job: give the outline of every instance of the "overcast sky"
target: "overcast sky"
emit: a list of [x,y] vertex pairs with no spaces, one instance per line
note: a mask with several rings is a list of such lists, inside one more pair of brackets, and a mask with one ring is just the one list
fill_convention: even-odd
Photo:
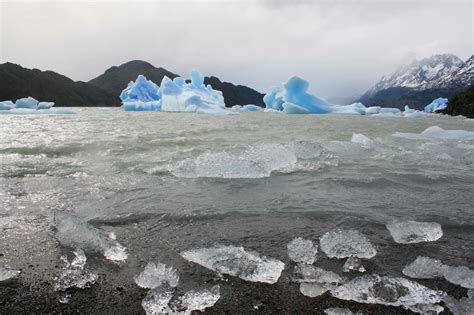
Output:
[[208,75],[214,75],[226,81],[250,86],[264,92],[270,87],[284,81],[291,75],[298,75],[310,81],[311,91],[330,100],[363,92],[386,74],[406,62],[439,53],[454,53],[465,61],[473,52],[473,0],[428,1],[424,0],[388,1],[382,0],[270,1],[200,1],[196,0],[180,1],[8,1],[0,0],[0,61],[18,63],[25,67],[56,71],[73,79],[87,81],[99,75],[109,67],[135,59],[141,59],[179,74],[186,76],[193,67]]

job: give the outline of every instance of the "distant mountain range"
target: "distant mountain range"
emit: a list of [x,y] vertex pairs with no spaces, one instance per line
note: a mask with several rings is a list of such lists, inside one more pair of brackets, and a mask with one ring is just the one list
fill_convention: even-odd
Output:
[[390,75],[385,76],[362,96],[359,101],[369,106],[377,105],[385,107],[395,107],[402,108],[406,105],[417,109],[421,109],[437,97],[445,97],[450,99],[457,94],[466,90],[474,84],[474,55],[464,62],[456,56],[451,54],[442,54],[423,59],[419,61],[415,61],[408,65],[403,66]]
[[[0,65],[0,100],[10,100],[14,101],[19,98],[30,96],[42,101],[54,101],[57,106],[121,106],[119,97],[120,93],[127,85],[131,81],[135,80],[140,73],[159,85],[164,76],[174,79],[178,75],[163,68],[157,68],[147,62],[136,60],[121,65],[111,67],[101,75],[87,82],[74,81],[63,75],[50,71],[43,71],[36,69],[27,69],[12,63],[5,63]],[[226,106],[253,104],[264,107],[263,99],[264,95],[248,87],[220,81],[216,76],[205,77],[204,84],[210,84],[215,89],[223,92]]]

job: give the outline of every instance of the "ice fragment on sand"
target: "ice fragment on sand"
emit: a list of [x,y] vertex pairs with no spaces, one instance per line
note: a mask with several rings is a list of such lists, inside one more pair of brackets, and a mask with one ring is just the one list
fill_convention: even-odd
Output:
[[187,292],[181,297],[179,299],[180,308],[183,308],[187,311],[185,312],[191,314],[191,311],[204,311],[206,308],[211,307],[219,300],[220,296],[220,289],[219,285],[215,285],[209,289],[205,289],[196,291],[197,290],[192,290]]
[[312,265],[302,264],[298,264],[295,268],[295,281],[300,282],[300,291],[303,295],[311,297],[319,296],[330,290],[335,288],[339,284],[343,283],[344,279],[338,275],[336,273],[319,268]]
[[474,289],[470,289],[469,291],[468,289],[468,297],[464,297],[459,300],[456,299],[450,296],[446,296],[443,301],[444,301],[446,305],[449,309],[454,315],[471,315],[473,314],[474,306]]
[[176,287],[179,281],[179,277],[176,270],[172,267],[167,267],[166,264],[149,262],[144,269],[139,275],[134,277],[134,279],[137,285],[143,288],[149,288],[151,289],[159,286],[165,283],[172,287]]
[[317,250],[317,246],[315,246],[311,240],[306,240],[300,237],[293,239],[287,246],[288,250],[288,255],[291,260],[298,263],[313,264],[316,258]]
[[360,259],[353,257],[349,257],[343,266],[343,272],[357,271],[362,273],[363,272],[367,271],[366,270],[363,266]]
[[285,265],[281,261],[263,256],[261,256],[257,253],[252,251],[246,251],[243,247],[227,246],[218,247],[194,249],[182,252],[181,255],[184,259],[198,264],[204,267],[222,274],[228,274],[232,276],[236,276],[247,281],[269,283],[273,283],[277,282]]
[[310,297],[315,297],[320,296],[331,289],[333,287],[326,284],[323,284],[315,282],[316,283],[306,282],[305,282],[300,284],[300,292],[304,295]]
[[142,306],[145,311],[147,315],[156,315],[166,313],[172,313],[172,312],[168,305],[171,300],[173,296],[174,289],[166,284],[161,285],[150,290],[142,301]]
[[367,237],[366,237],[357,230],[339,230],[325,233],[320,240],[320,245],[323,252],[330,258],[345,258],[349,257],[368,258],[372,258],[377,254],[376,250]]
[[80,288],[84,288],[88,287],[96,282],[98,276],[85,270],[86,257],[83,251],[78,249],[74,251],[75,258],[70,262],[68,261],[67,257],[63,256],[61,258],[65,263],[65,267],[59,276],[55,280],[54,289],[57,291],[64,291],[69,288],[73,287]]
[[7,267],[0,267],[0,281],[5,281],[14,278],[20,274],[20,272],[19,270],[15,270]]
[[444,276],[446,280],[454,284],[456,284],[466,288],[474,289],[474,270],[469,269],[468,267],[462,266],[457,267],[447,266],[444,272]]
[[[324,312],[327,315],[354,315],[354,313],[348,309],[346,308],[327,308],[329,309],[325,309]],[[358,312],[357,314],[359,314]]]
[[385,224],[395,242],[403,244],[417,243],[422,242],[430,242],[438,240],[443,234],[440,224],[433,222],[426,222],[406,221],[397,223]]

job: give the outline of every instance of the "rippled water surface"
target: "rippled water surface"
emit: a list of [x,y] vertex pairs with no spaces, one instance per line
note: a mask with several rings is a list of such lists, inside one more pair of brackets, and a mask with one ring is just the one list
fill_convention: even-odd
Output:
[[[0,263],[24,269],[22,281],[29,284],[55,276],[54,266],[68,247],[58,242],[53,220],[56,213],[70,213],[100,229],[115,233],[119,242],[127,248],[129,259],[126,266],[110,265],[92,254],[92,264],[106,275],[107,281],[133,284],[133,276],[149,261],[160,261],[174,266],[188,286],[212,279],[210,272],[185,262],[179,255],[180,251],[217,244],[243,246],[287,263],[286,244],[299,236],[317,241],[325,232],[339,228],[357,229],[365,234],[377,247],[378,255],[370,261],[368,269],[373,272],[400,275],[403,266],[421,254],[440,259],[447,263],[474,268],[474,141],[393,138],[394,132],[419,133],[431,126],[474,131],[474,121],[444,116],[430,116],[416,119],[355,116],[285,115],[250,112],[227,116],[209,116],[192,114],[149,112],[125,112],[120,109],[77,109],[77,115],[53,116],[0,116],[0,230]],[[444,236],[437,242],[407,247],[394,243],[384,224],[398,220],[438,221],[443,227]],[[241,307],[264,302],[251,294],[228,304]],[[350,142],[354,132],[372,140],[367,144]],[[342,262],[335,267],[321,256],[321,264],[338,271]],[[30,264],[38,266],[35,272],[43,275],[27,276]],[[233,290],[223,283],[222,300]],[[114,281],[110,269],[121,279]]]

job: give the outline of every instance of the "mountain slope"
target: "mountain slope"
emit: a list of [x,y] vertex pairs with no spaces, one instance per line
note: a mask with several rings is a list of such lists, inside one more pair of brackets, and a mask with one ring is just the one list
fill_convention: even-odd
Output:
[[405,105],[420,109],[437,97],[445,97],[450,98],[473,84],[473,56],[466,62],[451,54],[445,54],[441,55],[435,55],[420,61],[416,61],[406,66],[400,68],[392,74],[384,77],[373,87],[366,92],[359,100],[368,106],[378,105],[388,107],[397,107],[401,108]]
[[455,116],[457,115],[461,115],[465,116],[469,118],[474,118],[474,86],[473,86],[464,92],[462,92],[457,95],[451,100],[449,102],[447,107],[444,111],[444,113]]
[[56,106],[119,106],[120,104],[118,97],[97,87],[84,82],[75,82],[67,77],[51,71],[43,71],[36,69],[27,69],[12,63],[0,64],[0,100],[10,100],[14,101],[20,98],[31,96],[41,101],[54,101]]
[[[138,60],[134,60],[126,63],[119,66],[115,66],[107,70],[103,74],[96,78],[89,81],[89,83],[110,92],[115,95],[120,95],[121,91],[126,87],[129,82],[135,80],[139,74],[143,74],[150,80],[160,85],[162,80],[165,75],[172,79],[179,76],[163,68],[157,68],[147,62]],[[217,77],[212,76],[210,77],[205,77],[204,84],[210,84],[214,89],[222,91],[226,106],[230,107],[237,104],[242,105],[249,104],[253,104],[264,107],[263,98],[264,95],[248,87],[220,81]]]

